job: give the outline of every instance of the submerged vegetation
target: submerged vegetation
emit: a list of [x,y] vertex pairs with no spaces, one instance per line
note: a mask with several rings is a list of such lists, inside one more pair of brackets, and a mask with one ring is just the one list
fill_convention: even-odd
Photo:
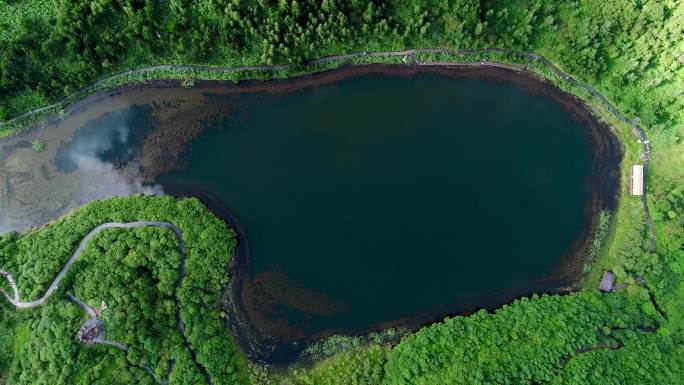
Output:
[[[497,47],[538,52],[575,77],[595,87],[628,116],[638,120],[650,138],[653,150],[646,190],[657,237],[657,251],[651,252],[639,199],[624,195],[592,272],[610,268],[628,288],[603,296],[590,287],[596,282],[588,279],[587,289],[567,296],[535,296],[521,299],[491,314],[481,311],[467,317],[455,317],[410,334],[395,346],[371,341],[333,354],[311,367],[278,374],[248,363],[236,350],[218,309],[218,296],[227,283],[228,262],[235,246],[233,234],[197,201],[142,197],[120,198],[93,203],[37,231],[21,235],[9,232],[0,238],[0,268],[13,272],[26,300],[40,295],[86,232],[104,221],[166,220],[179,226],[187,239],[186,278],[181,288],[172,288],[175,240],[162,230],[110,231],[96,238],[63,286],[44,307],[18,313],[3,299],[0,314],[0,383],[27,384],[153,383],[151,377],[134,365],[150,365],[159,379],[169,375],[170,384],[208,383],[203,367],[216,384],[517,384],[684,384],[684,144],[684,5],[678,0],[484,1],[467,0],[403,1],[356,0],[248,1],[210,0],[196,1],[50,0],[0,0],[0,119],[4,120],[55,101],[106,75],[129,68],[160,63],[226,65],[301,63],[306,59],[351,51],[397,50],[412,47],[476,48]],[[74,291],[93,306],[108,305],[104,313],[109,333],[134,348],[127,354],[110,347],[82,345],[74,338],[84,314],[63,295]],[[579,90],[567,89],[587,101],[601,117],[613,125],[625,144],[627,164],[640,162],[639,149],[630,127],[612,117]],[[183,346],[173,318],[175,304],[168,298],[173,289],[178,291],[190,347]],[[133,80],[200,76],[168,69]],[[306,71],[300,68],[273,73],[247,73],[251,77],[286,76]],[[544,69],[532,66],[531,70],[552,78]],[[629,178],[623,173],[624,192]]]
[[587,250],[586,257],[583,268],[584,272],[587,273],[591,270],[593,264],[597,262],[601,252],[609,230],[611,215],[607,210],[603,210],[598,213],[595,227],[593,233],[593,238]]

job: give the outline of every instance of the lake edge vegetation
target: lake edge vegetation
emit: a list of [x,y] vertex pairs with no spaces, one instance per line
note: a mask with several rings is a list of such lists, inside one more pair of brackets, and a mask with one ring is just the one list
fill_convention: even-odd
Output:
[[[641,149],[631,129],[581,90],[574,89],[539,65],[527,68],[586,102],[598,116],[613,126],[625,146],[620,203],[603,249],[588,278],[586,290],[565,296],[535,296],[523,298],[492,313],[482,312],[466,317],[455,317],[410,334],[395,347],[373,343],[341,351],[310,368],[297,368],[284,375],[245,363],[231,382],[247,382],[246,365],[251,367],[249,376],[255,383],[318,384],[430,384],[439,383],[657,384],[678,383],[684,379],[684,313],[681,306],[684,299],[684,192],[682,128],[684,117],[684,6],[678,1],[577,1],[558,4],[547,1],[461,1],[323,2],[323,6],[313,2],[175,1],[168,11],[183,23],[163,17],[150,21],[160,5],[150,2],[101,1],[89,8],[85,1],[33,1],[0,3],[0,25],[10,26],[0,38],[0,99],[2,120],[69,94],[106,73],[157,63],[227,65],[294,63],[294,69],[273,72],[251,71],[230,74],[225,80],[262,79],[293,76],[346,64],[379,62],[402,63],[402,58],[363,57],[307,68],[297,66],[307,59],[353,51],[397,50],[421,47],[476,48],[497,47],[538,52],[574,77],[598,89],[624,113],[644,127],[654,148],[646,190],[658,240],[657,252],[650,252],[640,202],[628,195],[629,165],[640,162]],[[163,78],[203,79],[211,73],[163,71],[110,83],[104,88]],[[27,326],[21,322],[17,327],[0,328],[0,351],[27,345]],[[627,289],[601,296],[592,288],[602,269],[613,270]],[[182,31],[192,31],[179,40],[189,55],[163,50]],[[47,62],[51,85],[39,84],[41,77],[32,78],[38,63]],[[479,61],[486,58],[513,64],[522,64],[515,58],[472,55],[464,60]],[[69,73],[54,77],[70,63],[69,49],[81,56]],[[47,23],[55,22],[59,29],[55,40],[45,37]],[[17,360],[0,361],[0,368],[17,371]],[[44,58],[54,48],[68,51],[54,60]],[[4,303],[0,326],[13,323]],[[117,38],[128,43],[131,53],[116,45]],[[42,383],[40,378],[26,376],[23,383]],[[645,277],[642,287],[635,277]],[[101,368],[104,377],[112,368]],[[90,36],[91,29],[103,36]],[[82,380],[72,376],[71,383]]]

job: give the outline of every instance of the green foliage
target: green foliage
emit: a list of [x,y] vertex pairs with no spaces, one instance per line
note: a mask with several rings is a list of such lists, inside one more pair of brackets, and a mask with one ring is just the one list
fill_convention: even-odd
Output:
[[372,345],[363,349],[354,349],[345,351],[328,359],[324,360],[311,370],[297,371],[294,373],[290,380],[285,382],[285,384],[297,385],[335,385],[339,384],[358,385],[371,385],[380,384],[384,376],[384,366],[386,359],[386,349],[378,345]]
[[195,81],[192,79],[183,79],[180,84],[182,88],[193,88],[195,85]]
[[167,376],[169,362],[178,359],[175,353],[184,341],[176,325],[177,306],[174,302],[175,286],[178,274],[179,257],[176,236],[168,229],[140,228],[133,230],[109,229],[90,242],[85,254],[69,274],[69,282],[64,282],[65,287],[71,287],[75,296],[97,310],[105,303],[101,315],[108,332],[107,338],[120,342],[129,347],[128,359],[134,364],[151,367],[159,379]]
[[44,151],[45,147],[45,144],[42,142],[36,140],[36,141],[31,142],[31,146],[34,151],[36,152],[40,152]]
[[5,374],[13,358],[15,336],[16,332],[15,317],[10,312],[7,305],[3,304],[0,313],[0,383],[6,383]]
[[481,384],[485,383],[512,384],[547,383],[552,380],[567,359],[579,354],[587,347],[620,343],[621,336],[606,335],[606,331],[652,326],[654,321],[640,311],[640,300],[622,294],[607,296],[592,292],[584,292],[561,297],[555,296],[534,296],[530,299],[523,298],[491,314],[481,311],[467,317],[456,317],[423,329],[407,337],[388,354],[386,384]]
[[371,345],[388,345],[398,338],[396,329],[390,328],[379,332],[372,332],[367,335],[361,336],[356,336],[334,335],[317,342],[307,347],[301,355],[305,359],[313,361],[320,361],[326,358],[336,355],[337,353],[353,349],[358,350],[363,347]]
[[637,332],[623,333],[624,347],[617,350],[607,349],[599,349],[573,357],[558,375],[550,383],[556,385],[639,385],[678,384],[684,376],[684,347],[681,342],[655,334],[641,335]]

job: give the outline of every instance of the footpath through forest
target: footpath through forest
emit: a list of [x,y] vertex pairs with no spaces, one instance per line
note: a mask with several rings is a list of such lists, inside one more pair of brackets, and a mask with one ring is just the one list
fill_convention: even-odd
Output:
[[[197,361],[196,356],[185,333],[185,325],[181,317],[181,309],[178,291],[185,276],[185,242],[181,230],[173,224],[167,222],[153,221],[137,221],[125,223],[109,222],[99,225],[90,231],[81,241],[65,265],[55,278],[46,291],[39,299],[25,302],[20,300],[20,293],[13,277],[8,271],[0,270],[0,274],[6,278],[13,292],[13,297],[1,287],[0,291],[10,303],[17,308],[26,309],[37,307],[46,302],[57,289],[75,261],[81,256],[91,239],[105,229],[118,228],[128,229],[144,227],[157,227],[170,229],[175,235],[178,241],[179,257],[178,275],[174,300],[177,308],[176,316],[178,329],[182,336],[184,345],[190,353],[194,361],[207,380],[208,384],[213,385],[213,380],[207,370]],[[73,296],[68,296],[72,301],[83,308],[86,313],[93,319],[97,319],[97,313],[87,305]],[[93,342],[114,346],[127,352],[128,347],[118,342],[98,338]],[[155,382],[162,384],[167,384],[169,380],[158,380],[148,366],[139,365],[151,375]],[[169,373],[173,367],[173,362],[170,367]]]

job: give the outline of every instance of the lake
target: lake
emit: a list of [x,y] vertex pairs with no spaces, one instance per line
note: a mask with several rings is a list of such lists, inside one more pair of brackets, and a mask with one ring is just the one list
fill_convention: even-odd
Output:
[[594,154],[591,124],[550,96],[511,83],[482,78],[420,73],[408,77],[385,74],[365,75],[286,93],[248,93],[241,95],[241,106],[229,115],[208,121],[206,131],[188,146],[182,170],[172,171],[157,179],[169,191],[182,191],[188,195],[207,195],[220,202],[230,222],[240,230],[243,246],[234,282],[232,303],[239,314],[238,328],[252,328],[245,338],[269,345],[254,354],[267,362],[290,361],[295,341],[306,341],[337,333],[361,333],[393,326],[413,327],[452,314],[463,314],[481,308],[491,308],[531,292],[553,292],[568,286],[577,275],[577,262],[596,210],[596,192],[607,188],[596,177],[607,166]]
[[[88,201],[115,195],[149,193],[197,196],[238,231],[240,244],[223,306],[237,342],[251,359],[274,364],[293,362],[304,347],[333,334],[362,334],[394,327],[406,332],[448,316],[495,308],[529,294],[570,292],[579,280],[598,211],[615,209],[619,180],[620,146],[606,126],[596,121],[579,101],[526,74],[496,68],[454,69],[405,66],[361,66],[294,79],[234,84],[200,81],[189,90],[169,81],[118,89],[95,95],[69,107],[67,118],[53,117],[0,142],[0,230],[20,230],[39,225]],[[46,144],[43,153],[30,150],[34,139]]]

